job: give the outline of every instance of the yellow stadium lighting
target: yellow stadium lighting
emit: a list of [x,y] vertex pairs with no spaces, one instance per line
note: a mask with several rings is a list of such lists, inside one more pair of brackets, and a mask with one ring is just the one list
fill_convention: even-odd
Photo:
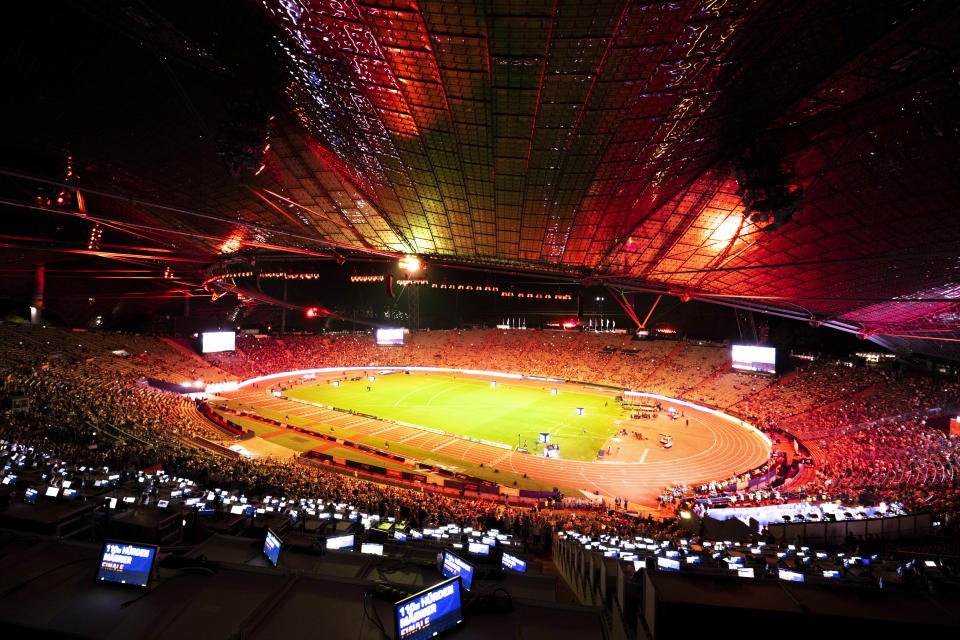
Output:
[[406,256],[399,261],[399,265],[402,270],[408,274],[412,274],[418,272],[422,266],[420,260],[415,256]]

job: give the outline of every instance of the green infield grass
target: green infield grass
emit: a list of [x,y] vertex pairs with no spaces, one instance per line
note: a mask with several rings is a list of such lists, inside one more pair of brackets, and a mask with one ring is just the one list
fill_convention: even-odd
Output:
[[[550,443],[560,445],[560,458],[578,460],[595,460],[599,449],[615,434],[617,421],[628,417],[611,398],[562,390],[553,396],[548,388],[517,385],[498,380],[495,387],[486,381],[431,375],[391,374],[376,376],[376,380],[344,381],[337,387],[327,383],[294,388],[285,392],[288,396],[345,410],[350,410],[504,444],[514,448],[525,445],[530,452],[541,453],[544,446],[537,441],[541,432],[550,433]],[[583,415],[576,415],[576,408],[583,408]]]

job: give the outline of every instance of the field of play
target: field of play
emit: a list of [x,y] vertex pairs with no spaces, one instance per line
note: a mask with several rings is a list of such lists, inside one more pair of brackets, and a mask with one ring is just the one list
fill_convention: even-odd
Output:
[[[430,375],[403,374],[377,375],[375,380],[342,381],[338,387],[328,383],[292,388],[284,393],[290,397],[347,410],[353,410],[383,418],[401,421],[516,447],[526,445],[531,452],[543,452],[543,445],[537,443],[540,432],[550,432],[550,443],[559,445],[560,457],[569,460],[595,460],[598,452],[616,432],[616,421],[629,417],[609,397],[563,391],[553,396],[549,389],[514,385],[498,381],[494,387],[487,381]],[[583,408],[583,415],[576,415],[576,408]]]

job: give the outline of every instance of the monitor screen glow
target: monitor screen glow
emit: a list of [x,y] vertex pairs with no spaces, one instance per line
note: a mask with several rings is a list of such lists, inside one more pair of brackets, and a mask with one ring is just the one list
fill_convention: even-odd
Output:
[[779,579],[787,581],[800,582],[804,582],[804,575],[801,573],[788,570],[784,569],[779,569],[778,574]]
[[326,549],[341,549],[352,550],[354,546],[354,535],[351,534],[327,538],[326,543],[325,545]]
[[157,550],[156,546],[123,543],[108,541],[104,547],[97,576],[98,581],[108,582],[143,587],[148,585]]
[[383,544],[377,543],[362,543],[360,552],[362,554],[379,555],[383,555]]
[[399,640],[426,640],[456,626],[462,621],[459,578],[453,578],[400,601],[395,604],[395,637]]
[[263,553],[274,567],[276,567],[278,563],[278,559],[282,544],[281,540],[272,530],[268,529],[266,535],[263,548]]
[[463,588],[468,591],[471,589],[474,572],[474,566],[470,563],[446,550],[443,553],[441,572],[444,577],[449,578],[460,577]]
[[508,553],[502,553],[501,568],[519,572],[526,572],[526,562]]

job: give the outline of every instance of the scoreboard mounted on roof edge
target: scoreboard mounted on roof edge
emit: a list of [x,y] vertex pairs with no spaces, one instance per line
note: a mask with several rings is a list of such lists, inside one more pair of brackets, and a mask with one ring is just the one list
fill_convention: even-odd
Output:
[[736,370],[774,374],[776,373],[776,348],[748,345],[732,345],[732,368]]

